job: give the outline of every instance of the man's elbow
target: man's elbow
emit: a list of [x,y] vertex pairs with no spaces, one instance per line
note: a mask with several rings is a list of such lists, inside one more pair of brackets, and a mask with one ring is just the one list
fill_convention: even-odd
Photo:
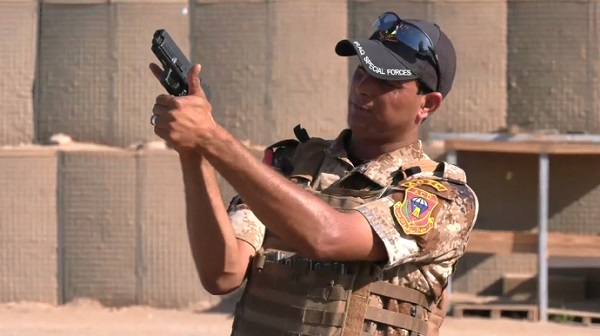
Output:
[[307,242],[304,247],[302,253],[306,257],[316,261],[323,261],[332,260],[336,259],[336,246],[339,241],[337,237],[330,232],[321,232]]
[[234,291],[239,288],[242,284],[244,279],[243,275],[233,274],[225,274],[218,277],[201,277],[201,283],[204,289],[209,293],[213,295],[225,295],[230,293]]

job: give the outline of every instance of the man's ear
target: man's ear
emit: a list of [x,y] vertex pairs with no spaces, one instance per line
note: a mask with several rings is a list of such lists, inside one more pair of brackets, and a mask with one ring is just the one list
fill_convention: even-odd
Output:
[[423,120],[427,119],[429,117],[441,106],[443,99],[441,93],[437,92],[433,92],[422,95],[422,102],[421,106],[419,110],[418,117]]

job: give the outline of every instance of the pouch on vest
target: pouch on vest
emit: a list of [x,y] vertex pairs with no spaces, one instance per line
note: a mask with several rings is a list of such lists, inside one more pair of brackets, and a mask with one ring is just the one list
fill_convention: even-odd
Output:
[[264,150],[263,163],[264,163],[280,171],[285,176],[289,176],[294,169],[293,158],[297,150],[298,146],[309,141],[311,139],[307,131],[299,124],[294,127],[294,133],[297,139],[284,139],[269,146]]

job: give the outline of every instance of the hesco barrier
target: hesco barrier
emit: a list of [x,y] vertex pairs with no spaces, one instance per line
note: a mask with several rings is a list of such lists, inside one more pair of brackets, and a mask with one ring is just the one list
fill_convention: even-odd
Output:
[[202,72],[213,88],[214,104],[214,115],[217,121],[239,138],[255,144],[266,145],[274,142],[283,137],[293,137],[292,128],[300,122],[312,134],[325,137],[335,136],[345,124],[347,105],[347,61],[335,54],[334,47],[338,40],[347,37],[347,0],[308,0],[304,1],[290,0],[275,1],[257,0],[228,1],[224,0],[192,0],[191,17],[193,58],[204,66]]
[[181,0],[154,0],[148,1],[120,0],[107,2],[100,0],[42,0],[40,6],[39,65],[38,74],[39,90],[37,94],[36,115],[37,141],[45,143],[52,134],[65,133],[81,142],[91,142],[124,148],[130,144],[157,139],[148,123],[155,97],[165,91],[148,69],[148,63],[157,61],[150,49],[153,33],[160,28],[166,28],[184,52],[189,54],[189,24],[186,10],[188,2]]
[[0,51],[0,61],[3,65],[0,69],[0,100],[2,104],[0,111],[0,144],[16,145],[23,143],[31,143],[34,138],[34,121],[33,92],[36,64],[37,36],[38,29],[37,0],[0,0],[0,34],[3,46]]

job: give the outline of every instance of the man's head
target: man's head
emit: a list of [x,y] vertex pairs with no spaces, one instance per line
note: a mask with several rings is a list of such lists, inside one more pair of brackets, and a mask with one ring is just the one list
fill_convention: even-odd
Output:
[[386,131],[404,133],[418,128],[419,124],[436,110],[452,88],[456,70],[456,55],[452,43],[446,35],[436,24],[423,20],[402,19],[396,13],[386,12],[374,22],[375,30],[369,39],[341,40],[335,47],[336,53],[341,56],[357,56],[361,63],[354,75],[349,100],[350,106],[348,120],[351,128],[361,126],[371,128],[373,132],[385,133]]

